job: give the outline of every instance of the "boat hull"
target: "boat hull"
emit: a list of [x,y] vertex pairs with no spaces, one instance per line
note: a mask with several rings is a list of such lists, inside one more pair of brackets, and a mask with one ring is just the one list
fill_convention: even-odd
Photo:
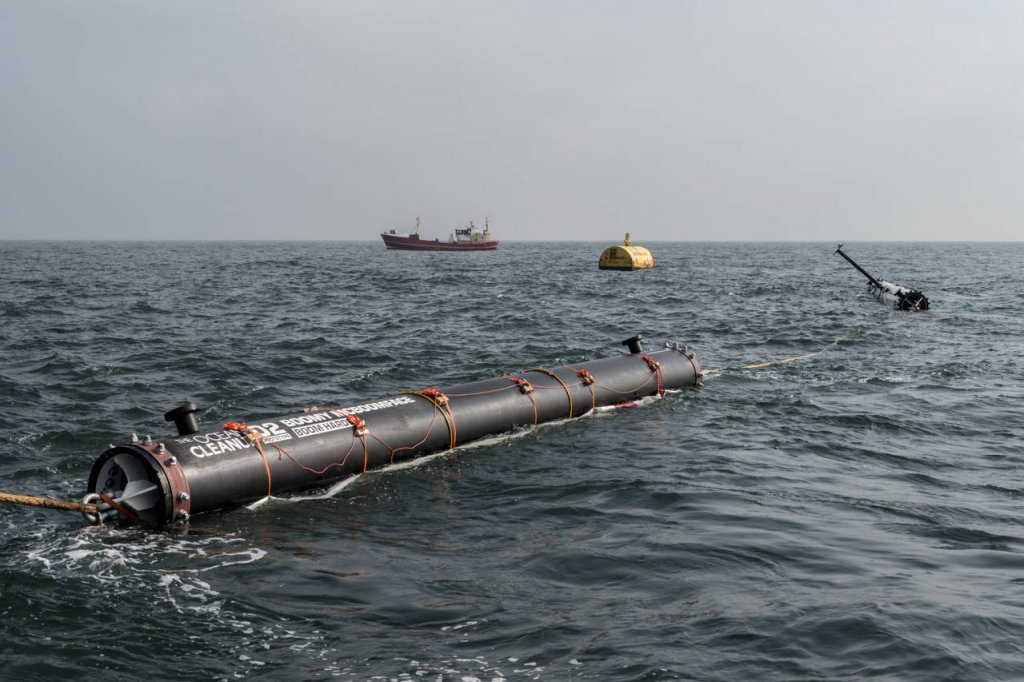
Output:
[[381,237],[388,249],[423,251],[480,251],[497,250],[500,241],[473,242],[455,242],[435,240],[427,240],[412,236],[404,236],[382,233]]

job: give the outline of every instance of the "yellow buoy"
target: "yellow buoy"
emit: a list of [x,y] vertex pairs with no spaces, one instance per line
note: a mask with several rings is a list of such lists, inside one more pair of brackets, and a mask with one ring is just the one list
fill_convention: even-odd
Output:
[[654,259],[650,252],[647,248],[631,245],[630,234],[627,232],[622,246],[613,246],[605,249],[600,258],[599,263],[599,269],[626,270],[649,269],[654,267]]

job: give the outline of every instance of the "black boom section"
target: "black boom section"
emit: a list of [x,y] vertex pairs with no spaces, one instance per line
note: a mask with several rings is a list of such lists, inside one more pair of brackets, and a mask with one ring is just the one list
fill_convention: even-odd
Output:
[[156,442],[149,438],[113,446],[99,456],[90,473],[87,491],[114,502],[101,505],[100,515],[113,519],[127,509],[153,525],[186,521],[192,514],[241,506],[266,497],[328,486],[350,476],[441,451],[491,435],[551,421],[581,416],[596,408],[628,403],[672,389],[701,385],[701,369],[693,353],[679,346],[644,352],[636,336],[629,342],[630,354],[548,369],[535,367],[521,373],[437,389],[432,387],[345,407],[313,408],[305,412],[248,423],[228,423],[218,430],[200,431],[194,416],[199,407],[189,403],[168,412],[166,418],[178,426],[178,434]]

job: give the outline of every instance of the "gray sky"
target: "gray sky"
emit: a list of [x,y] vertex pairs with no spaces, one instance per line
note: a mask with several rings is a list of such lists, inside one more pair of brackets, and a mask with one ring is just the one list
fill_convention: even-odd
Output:
[[453,228],[489,216],[496,238],[618,240],[627,229],[636,240],[1021,240],[1024,214],[1024,2],[859,0],[849,1],[424,1],[0,0],[0,238],[165,239],[375,239],[381,230],[409,228],[422,215],[424,236],[445,238]]

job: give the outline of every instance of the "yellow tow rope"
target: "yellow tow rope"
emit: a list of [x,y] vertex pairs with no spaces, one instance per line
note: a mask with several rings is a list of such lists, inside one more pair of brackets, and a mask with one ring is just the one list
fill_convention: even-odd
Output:
[[818,351],[804,355],[786,358],[776,361],[765,362],[741,366],[741,369],[758,369],[767,367],[778,364],[784,364],[814,357],[823,353],[839,344],[840,340],[836,339],[826,347]]
[[97,504],[85,503],[22,495],[0,492],[0,502],[7,503],[78,512],[85,514],[97,514]]
[[[815,352],[774,361],[770,361],[751,364],[741,366],[734,369],[760,369],[782,364],[790,363],[815,357],[824,353],[830,349],[836,347],[842,342],[847,340],[859,334],[863,331],[863,326],[857,326],[851,330],[848,334],[843,337],[837,338],[823,348]],[[717,376],[728,370],[734,368],[716,368],[705,370],[701,373],[705,377],[710,377]]]

